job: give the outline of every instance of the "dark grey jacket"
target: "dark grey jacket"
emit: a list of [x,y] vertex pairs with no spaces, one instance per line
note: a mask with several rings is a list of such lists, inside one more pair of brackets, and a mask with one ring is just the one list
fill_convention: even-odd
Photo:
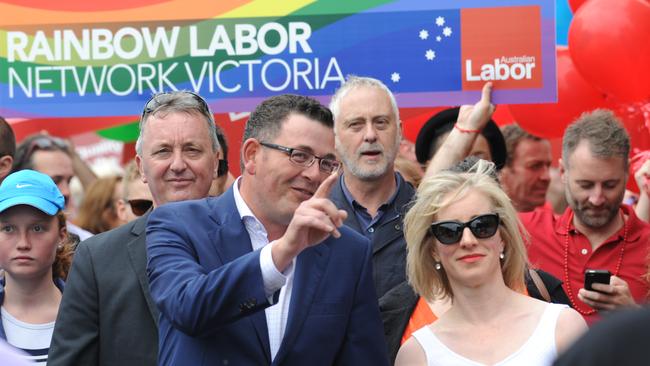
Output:
[[157,362],[158,340],[157,324],[158,312],[150,296],[146,271],[146,253],[145,232],[147,215],[116,229],[91,237],[78,245],[56,322],[48,359],[48,366],[92,366],[96,365],[143,366],[155,366]]
[[[406,277],[405,269],[406,259],[406,243],[403,232],[403,221],[407,206],[415,194],[414,188],[397,173],[397,177],[400,181],[400,188],[393,203],[385,213],[385,217],[382,224],[375,230],[372,242],[373,250],[373,277],[378,299],[392,288],[405,281]],[[358,232],[362,230],[352,207],[346,199],[341,185],[343,177],[342,175],[329,196],[339,209],[345,210],[348,214],[345,224]]]

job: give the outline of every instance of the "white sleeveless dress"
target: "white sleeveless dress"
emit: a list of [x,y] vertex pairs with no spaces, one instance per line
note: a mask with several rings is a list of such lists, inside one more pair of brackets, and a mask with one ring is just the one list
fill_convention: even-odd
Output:
[[[494,364],[494,366],[551,366],[557,355],[557,351],[555,343],[555,332],[557,320],[561,311],[568,306],[565,305],[549,303],[546,307],[535,330],[530,337],[518,350],[511,354],[501,361]],[[425,352],[428,366],[484,366],[486,365],[471,360],[460,355],[454,352],[444,345],[430,329],[427,325],[412,334]]]

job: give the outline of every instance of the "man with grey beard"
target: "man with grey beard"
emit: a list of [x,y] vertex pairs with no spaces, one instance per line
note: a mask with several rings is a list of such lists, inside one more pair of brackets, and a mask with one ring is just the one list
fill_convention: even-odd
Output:
[[381,81],[371,78],[351,76],[335,93],[330,104],[335,122],[334,128],[336,149],[344,167],[344,173],[332,190],[330,197],[337,206],[348,213],[345,223],[369,239],[373,247],[373,278],[378,298],[406,280],[405,269],[406,248],[402,223],[406,205],[414,195],[414,188],[395,171],[394,164],[401,140],[401,124],[398,110],[393,94]]

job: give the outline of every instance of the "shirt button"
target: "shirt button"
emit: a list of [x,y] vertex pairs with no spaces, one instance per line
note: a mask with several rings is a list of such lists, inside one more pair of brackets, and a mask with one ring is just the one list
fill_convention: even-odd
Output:
[[373,233],[374,232],[374,228],[372,227],[371,226],[368,230],[368,232]]
[[581,250],[581,254],[585,255],[588,254],[588,249],[584,248]]

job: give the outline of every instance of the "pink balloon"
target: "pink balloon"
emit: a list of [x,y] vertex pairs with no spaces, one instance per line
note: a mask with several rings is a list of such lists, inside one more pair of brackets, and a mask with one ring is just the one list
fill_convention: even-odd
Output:
[[648,99],[650,95],[650,2],[646,0],[589,0],[580,7],[574,16],[569,31],[568,43],[571,55],[576,67],[587,80],[599,89],[624,102],[634,102]]
[[598,91],[582,77],[580,73],[575,69],[567,48],[562,46],[557,46],[558,103],[509,105],[512,115],[522,128],[534,135],[551,139],[562,136],[566,127],[584,112],[590,111],[597,108],[601,108],[606,106],[604,94]]

